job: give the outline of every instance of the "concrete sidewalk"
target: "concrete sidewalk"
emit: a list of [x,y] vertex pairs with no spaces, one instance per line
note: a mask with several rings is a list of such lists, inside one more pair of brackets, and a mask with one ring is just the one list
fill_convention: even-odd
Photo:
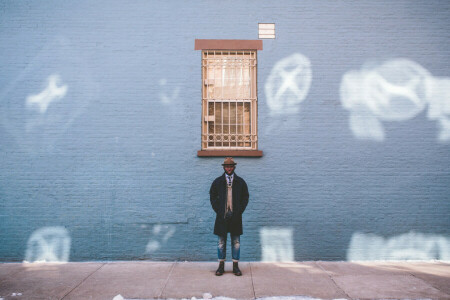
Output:
[[307,262],[277,263],[245,262],[239,263],[244,276],[236,277],[231,272],[231,262],[226,262],[226,273],[220,277],[213,275],[217,267],[217,262],[132,262],[95,262],[56,264],[32,264],[10,263],[0,264],[0,298],[7,299],[112,299],[119,294],[128,299],[183,298],[203,298],[204,293],[208,293],[215,297],[223,296],[238,299],[251,299],[275,296],[302,296],[325,299],[450,299],[450,264],[442,262],[369,262],[354,263],[344,262]]

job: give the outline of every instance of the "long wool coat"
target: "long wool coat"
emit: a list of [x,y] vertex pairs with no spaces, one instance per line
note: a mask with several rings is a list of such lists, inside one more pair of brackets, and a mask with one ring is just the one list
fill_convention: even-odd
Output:
[[240,177],[235,174],[234,175],[232,187],[232,198],[233,216],[231,220],[227,221],[225,218],[225,214],[227,199],[227,185],[225,176],[225,172],[223,175],[215,179],[210,188],[210,200],[212,208],[216,213],[216,217],[214,229],[214,234],[220,236],[226,236],[228,231],[233,235],[243,235],[242,215],[247,206],[249,198],[248,188],[246,182]]

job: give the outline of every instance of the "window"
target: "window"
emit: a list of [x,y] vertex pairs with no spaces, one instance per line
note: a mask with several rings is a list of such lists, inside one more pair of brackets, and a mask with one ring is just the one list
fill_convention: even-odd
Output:
[[198,153],[199,156],[222,156],[226,155],[237,156],[262,156],[262,151],[258,151],[257,118],[257,49],[202,49],[202,116],[201,149]]
[[219,150],[230,149],[255,150],[257,146],[256,123],[256,51],[214,51],[207,50],[202,52],[202,75],[203,79],[202,102],[203,111],[202,136],[202,149]]

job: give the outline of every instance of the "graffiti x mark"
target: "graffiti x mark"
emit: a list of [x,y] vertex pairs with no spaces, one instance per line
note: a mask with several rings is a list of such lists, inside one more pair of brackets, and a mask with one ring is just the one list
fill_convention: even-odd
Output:
[[35,95],[31,95],[27,97],[26,102],[27,106],[31,106],[35,105],[39,106],[40,113],[45,113],[47,109],[51,102],[58,100],[64,97],[68,89],[67,85],[58,86],[60,79],[59,75],[51,75],[48,79],[48,84],[46,88],[40,93]]

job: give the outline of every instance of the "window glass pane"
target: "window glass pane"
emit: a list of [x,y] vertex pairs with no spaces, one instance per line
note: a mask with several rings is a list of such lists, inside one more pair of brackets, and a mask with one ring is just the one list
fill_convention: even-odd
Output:
[[251,96],[251,83],[250,76],[254,58],[251,58],[250,53],[246,52],[226,52],[222,57],[216,53],[215,56],[207,55],[205,59],[207,67],[205,84],[208,86],[207,91],[207,98],[224,99],[249,99]]
[[232,102],[231,104],[230,102],[230,121],[229,119],[231,126],[231,132],[232,134],[236,134],[236,122],[237,116],[236,107],[237,103],[236,102]]
[[244,133],[246,134],[250,134],[251,132],[251,119],[250,108],[250,104],[251,103],[248,102],[244,103]]

